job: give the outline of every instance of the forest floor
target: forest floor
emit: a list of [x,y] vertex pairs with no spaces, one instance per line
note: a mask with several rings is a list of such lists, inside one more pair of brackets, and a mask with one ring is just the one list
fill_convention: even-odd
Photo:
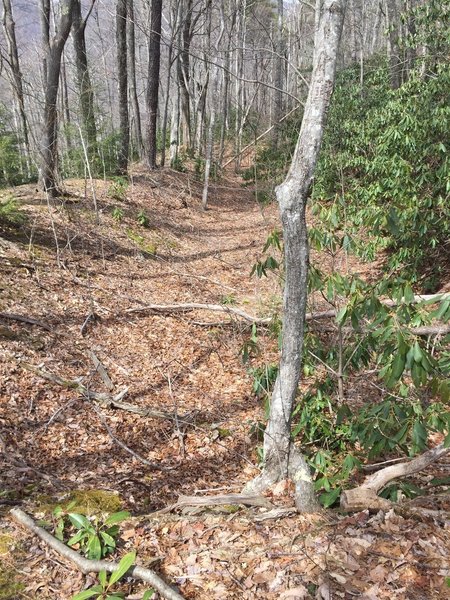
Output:
[[[175,583],[186,599],[391,598],[407,600],[450,597],[444,579],[450,575],[450,522],[446,513],[415,520],[393,513],[344,515],[332,509],[314,517],[297,515],[261,522],[261,509],[225,507],[158,512],[181,496],[237,493],[257,472],[256,440],[251,429],[263,416],[263,407],[252,391],[252,380],[242,359],[242,349],[252,332],[249,323],[225,313],[202,311],[161,314],[141,309],[147,304],[206,303],[241,309],[256,316],[270,316],[279,305],[280,289],[276,276],[260,279],[249,276],[269,233],[280,224],[275,206],[260,208],[251,189],[232,176],[211,185],[209,211],[201,212],[201,185],[192,174],[163,169],[149,174],[137,166],[125,196],[119,186],[96,180],[95,203],[89,181],[68,181],[68,198],[51,204],[34,186],[23,186],[13,191],[28,219],[21,228],[0,229],[0,416],[0,598],[66,599],[92,581],[9,518],[9,506],[17,503],[34,518],[48,517],[49,508],[65,501],[81,490],[100,490],[133,515],[121,528],[117,556],[135,548],[139,565],[151,564],[169,581]],[[170,418],[147,416],[103,406],[85,397],[92,391],[118,394],[126,389],[121,401],[142,409],[170,413]],[[276,342],[262,330],[257,330],[261,354],[253,359],[253,366],[277,361]],[[352,383],[348,393],[356,404],[378,391],[361,381]],[[277,485],[268,496],[278,506],[292,506],[290,486]],[[131,581],[121,586],[129,600],[142,598],[144,586]],[[353,263],[345,267],[375,278],[378,266]],[[449,463],[442,463],[432,473],[448,476]],[[84,395],[66,382],[76,380],[86,386]],[[138,222],[141,211],[148,217],[147,228]],[[105,367],[108,377],[102,377],[94,357]],[[36,320],[35,324],[18,320],[10,315]]]

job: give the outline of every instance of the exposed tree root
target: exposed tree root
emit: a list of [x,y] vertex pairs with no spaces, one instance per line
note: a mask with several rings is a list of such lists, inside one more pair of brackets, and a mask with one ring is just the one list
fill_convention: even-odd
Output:
[[[245,494],[255,493],[261,494],[269,488],[279,482],[287,478],[291,479],[295,486],[295,503],[297,511],[301,513],[310,513],[317,512],[320,508],[316,497],[315,496],[309,467],[303,456],[292,446],[289,451],[288,465],[285,461],[281,461],[279,455],[276,459],[271,459],[270,454],[262,473],[245,485],[243,492]],[[272,457],[275,456],[271,451]]]
[[380,497],[376,494],[391,481],[395,479],[400,479],[421,471],[440,458],[450,452],[450,448],[445,448],[443,442],[436,447],[409,461],[389,466],[367,477],[361,485],[353,489],[344,491],[341,496],[341,508],[347,512],[358,511],[367,509],[374,510],[388,510],[393,507],[393,503]]
[[[119,565],[115,562],[111,562],[104,560],[90,560],[83,557],[73,550],[58,540],[44,529],[40,527],[25,513],[21,510],[16,508],[9,511],[14,520],[25,527],[36,535],[58,553],[75,564],[80,571],[84,574],[95,572],[106,571],[110,573],[117,571]],[[149,584],[160,593],[162,597],[168,600],[183,600],[183,597],[152,570],[137,566],[131,567],[126,575],[143,581]]]

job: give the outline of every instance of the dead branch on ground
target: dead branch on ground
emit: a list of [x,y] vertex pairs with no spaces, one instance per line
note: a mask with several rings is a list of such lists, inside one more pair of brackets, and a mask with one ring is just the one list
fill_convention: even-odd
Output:
[[380,497],[376,494],[391,481],[395,479],[400,479],[419,472],[450,452],[450,448],[445,448],[443,442],[434,448],[427,451],[421,455],[407,462],[391,465],[367,477],[361,485],[357,487],[343,492],[341,496],[341,508],[346,511],[350,512],[368,509],[375,510],[388,510],[394,506],[392,502],[386,499]]
[[192,506],[228,506],[239,505],[259,507],[269,509],[269,510],[274,508],[273,504],[265,497],[260,495],[232,494],[225,495],[203,496],[179,496],[178,501],[174,504],[156,512],[161,513],[173,512],[174,509]]
[[[84,558],[39,526],[25,513],[21,510],[16,508],[9,511],[14,520],[36,535],[56,552],[76,565],[79,570],[84,574],[103,571],[112,573],[118,570],[119,564],[115,562],[111,562],[104,560],[92,560]],[[141,580],[151,585],[164,598],[168,600],[183,600],[183,597],[152,570],[144,567],[134,566],[127,573],[128,576]]]
[[93,400],[104,406],[118,409],[137,414],[144,417],[161,419],[174,420],[177,418],[180,422],[187,423],[191,423],[194,418],[193,414],[175,416],[174,414],[166,412],[141,407],[130,403],[122,402],[122,398],[127,394],[129,388],[124,388],[115,395],[109,393],[97,392],[86,387],[78,380],[71,380],[65,379],[48,371],[39,368],[23,361],[18,361],[20,366],[25,369],[44,379],[68,389],[72,389],[78,392],[85,398],[89,400]]
[[[271,323],[272,317],[257,317],[246,312],[238,308],[231,307],[226,305],[195,303],[177,303],[164,305],[156,304],[151,304],[127,309],[126,314],[135,313],[148,312],[158,314],[166,314],[183,313],[201,310],[226,313],[232,317],[238,317],[252,324],[267,325]],[[447,326],[422,326],[424,327],[413,328],[412,332],[418,335],[438,335],[443,333],[447,333]],[[305,321],[310,321],[337,317],[338,310],[334,309],[324,311],[307,313],[305,317]],[[424,295],[418,295],[414,297],[414,303],[438,301],[446,300],[450,297],[450,293],[440,293],[442,294]],[[381,301],[382,306],[393,307],[401,303],[390,299],[386,299]]]
[[48,325],[38,320],[25,316],[17,314],[2,312],[0,312],[0,317],[5,319],[12,320],[38,326],[52,333],[52,328]]
[[147,466],[155,470],[164,471],[169,471],[174,469],[170,467],[165,467],[153,462],[149,461],[137,453],[119,439],[116,436],[112,430],[109,426],[105,418],[97,407],[93,406],[93,408],[107,432],[110,437],[113,441],[115,443],[132,456],[137,460]]

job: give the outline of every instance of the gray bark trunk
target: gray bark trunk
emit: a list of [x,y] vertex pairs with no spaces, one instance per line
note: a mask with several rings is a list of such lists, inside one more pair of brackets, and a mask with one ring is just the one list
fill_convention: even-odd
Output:
[[318,509],[310,471],[304,458],[293,445],[291,438],[291,416],[295,405],[300,373],[304,333],[307,293],[308,259],[309,254],[305,213],[320,149],[326,118],[334,83],[337,56],[344,16],[345,0],[324,0],[321,13],[318,19],[315,40],[313,73],[301,128],[292,163],[285,181],[276,190],[282,220],[285,251],[285,281],[283,315],[283,333],[281,357],[278,375],[272,396],[269,420],[264,437],[265,465],[263,473],[247,487],[253,491],[259,491],[281,479],[290,478],[294,481],[296,489],[296,503],[298,511],[309,512]]
[[160,54],[161,30],[162,8],[162,0],[152,0],[151,7],[151,20],[150,25],[149,48],[148,78],[147,89],[148,134],[148,153],[147,158],[148,166],[152,169],[156,168],[157,140],[157,118],[159,90]]
[[15,29],[15,23],[12,10],[11,0],[3,0],[3,6],[4,10],[3,17],[3,25],[8,47],[8,52],[14,84],[14,93],[17,99],[18,109],[22,130],[26,156],[27,170],[29,176],[30,174],[30,150],[28,124],[26,117],[23,87],[23,79],[19,59]]
[[395,90],[401,86],[401,74],[402,70],[399,43],[399,23],[396,2],[396,0],[386,0],[386,9],[388,28],[388,50],[389,54],[390,76],[391,88]]
[[120,141],[118,161],[118,172],[126,175],[128,167],[130,128],[129,122],[128,99],[127,48],[127,30],[128,0],[117,0],[116,11],[116,30],[117,52],[117,61],[119,88],[119,117]]
[[[96,152],[97,132],[95,117],[94,96],[92,84],[89,71],[86,46],[85,31],[88,17],[90,16],[90,10],[85,19],[82,18],[81,0],[76,0],[74,11],[73,36],[76,70],[76,77],[79,94],[82,129],[85,136],[89,160],[93,158]],[[92,2],[91,11],[94,4]]]
[[134,116],[134,126],[136,137],[136,143],[139,156],[142,157],[144,148],[143,145],[140,108],[139,103],[137,89],[136,66],[136,52],[135,29],[134,0],[129,0],[128,11],[128,20],[127,24],[128,30],[128,43],[130,86],[130,93]]
[[43,132],[41,142],[41,172],[43,187],[52,197],[58,195],[57,174],[57,132],[58,126],[57,103],[62,55],[72,25],[75,0],[63,0],[60,4],[61,15],[56,32],[52,40],[50,41],[49,3],[44,0],[42,7],[43,43],[45,49],[44,70],[45,92]]

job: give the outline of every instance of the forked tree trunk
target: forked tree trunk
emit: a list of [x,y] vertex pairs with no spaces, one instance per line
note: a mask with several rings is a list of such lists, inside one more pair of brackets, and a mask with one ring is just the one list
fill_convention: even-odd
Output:
[[57,177],[57,134],[58,126],[57,103],[62,55],[72,25],[75,0],[61,0],[60,5],[61,16],[53,39],[50,42],[50,4],[47,0],[43,0],[41,7],[43,30],[43,44],[45,51],[44,68],[45,95],[43,132],[41,142],[42,171],[41,172],[43,187],[51,196],[56,196],[58,192]]
[[297,510],[304,512],[312,512],[318,508],[310,471],[305,459],[294,446],[291,439],[291,418],[296,399],[300,373],[305,321],[307,293],[308,259],[309,253],[305,215],[307,201],[310,193],[321,144],[328,109],[333,89],[338,49],[344,17],[345,0],[324,0],[315,37],[313,73],[301,128],[292,163],[285,181],[276,190],[282,220],[285,251],[285,281],[283,315],[283,333],[281,357],[278,375],[272,396],[269,420],[264,437],[265,466],[261,475],[246,486],[246,491],[260,492],[279,480],[290,478],[295,482]]

